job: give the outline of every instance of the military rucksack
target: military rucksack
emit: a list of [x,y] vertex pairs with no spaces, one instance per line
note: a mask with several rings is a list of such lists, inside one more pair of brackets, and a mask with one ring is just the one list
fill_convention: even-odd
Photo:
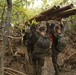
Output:
[[43,35],[45,36],[40,36],[36,44],[36,46],[40,48],[45,49],[49,48],[50,44],[50,40],[49,35]]
[[44,53],[48,52],[48,50],[50,47],[50,40],[49,35],[43,35],[45,36],[41,36],[39,37],[37,42],[35,46],[34,52],[37,53]]
[[35,33],[30,33],[29,36],[29,40],[28,41],[30,45],[35,45],[36,41],[37,42],[39,35],[37,32],[33,32]]
[[67,45],[68,41],[68,37],[64,34],[62,33],[58,35],[57,38],[57,44],[56,49],[61,52],[63,50],[64,50]]

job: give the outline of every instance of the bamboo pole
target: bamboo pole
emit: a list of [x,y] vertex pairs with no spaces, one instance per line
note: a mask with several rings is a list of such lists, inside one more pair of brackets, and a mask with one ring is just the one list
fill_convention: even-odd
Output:
[[[32,22],[32,20],[36,20],[37,22],[40,21],[44,21],[52,19],[52,20],[55,19],[56,14],[57,14],[64,11],[68,10],[73,8],[73,4],[70,4],[61,8],[59,7],[61,6],[55,6],[42,12],[38,15],[37,15],[25,22],[25,24],[29,22],[27,21]],[[59,17],[60,17],[60,16],[59,15]]]
[[[40,13],[39,15],[46,15],[52,11],[56,10],[57,8],[58,7],[54,6],[53,7],[46,10]],[[60,8],[60,7],[59,6],[59,8]]]
[[75,15],[76,13],[76,8],[72,9],[65,11],[58,13],[57,16],[58,17],[66,18],[70,16],[71,15]]
[[[60,7],[53,6],[53,7],[46,10],[40,13],[40,14],[33,17],[24,23],[27,24],[28,22],[32,22],[32,20],[40,21],[43,20],[44,15],[50,13],[51,11],[55,11],[54,10],[59,8]],[[42,20],[39,20],[40,19]]]
[[47,14],[49,15],[47,16],[52,15],[65,11],[73,8],[74,7],[73,4],[70,4],[68,5],[58,9],[51,12],[49,13],[51,14]]

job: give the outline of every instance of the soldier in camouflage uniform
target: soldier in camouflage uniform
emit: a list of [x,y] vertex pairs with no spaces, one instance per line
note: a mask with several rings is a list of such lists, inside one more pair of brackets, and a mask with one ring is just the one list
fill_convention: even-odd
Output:
[[32,65],[32,53],[34,49],[34,46],[38,38],[38,34],[36,30],[36,26],[35,25],[31,25],[30,30],[30,32],[28,36],[27,45],[27,50],[29,58],[30,65],[31,63]]
[[[57,57],[59,53],[56,49],[57,41],[57,33],[53,33],[55,34],[51,34],[53,35],[53,39],[52,48],[52,60],[55,71],[55,75],[59,75],[59,73],[57,61]],[[59,26],[57,29],[55,27],[56,32],[58,28],[60,30]]]
[[[41,75],[42,71],[42,68],[44,64],[44,58],[46,54],[46,52],[50,51],[49,50],[49,46],[48,49],[45,49],[44,47],[44,49],[37,46],[37,43],[36,43],[34,48],[33,55],[33,64],[34,62],[33,67],[34,70],[33,75]],[[47,29],[43,26],[39,28],[39,33],[40,33],[39,37],[46,34],[46,30],[44,29]],[[46,44],[47,44],[47,43],[46,42]],[[41,45],[40,44],[40,46],[41,46]]]
[[57,63],[57,57],[60,52],[56,47],[57,47],[58,41],[58,35],[62,34],[61,33],[61,29],[62,29],[60,25],[55,26],[54,24],[55,28],[54,26],[54,30],[55,31],[51,32],[53,37],[52,48],[52,60],[55,71],[55,75],[59,75],[59,67]]

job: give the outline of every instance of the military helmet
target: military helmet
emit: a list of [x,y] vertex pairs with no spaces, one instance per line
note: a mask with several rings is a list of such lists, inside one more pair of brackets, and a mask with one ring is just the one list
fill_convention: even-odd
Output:
[[46,31],[46,27],[42,25],[39,27],[39,31]]

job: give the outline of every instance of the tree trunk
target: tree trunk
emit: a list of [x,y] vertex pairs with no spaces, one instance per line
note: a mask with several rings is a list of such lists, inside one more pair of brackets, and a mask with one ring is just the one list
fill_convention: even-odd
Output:
[[2,42],[3,37],[2,33],[3,35],[3,31],[4,21],[4,16],[6,4],[5,4],[3,8],[3,10],[1,15],[1,19],[0,28],[0,75],[3,75],[3,52],[2,54],[3,47],[2,46],[4,45],[1,44],[3,41]]
[[3,33],[2,38],[3,36],[2,46],[1,50],[0,54],[1,52],[0,57],[0,75],[4,75],[4,67],[3,69],[4,65],[4,53],[6,49],[6,45],[8,44],[7,41],[8,43],[7,39],[8,41],[9,32],[10,20],[10,16],[12,8],[12,0],[6,0],[7,2],[8,8],[7,8],[6,21],[5,27]]
[[5,4],[3,8],[3,10],[1,16],[1,25],[2,25],[4,20],[4,16],[6,4]]

